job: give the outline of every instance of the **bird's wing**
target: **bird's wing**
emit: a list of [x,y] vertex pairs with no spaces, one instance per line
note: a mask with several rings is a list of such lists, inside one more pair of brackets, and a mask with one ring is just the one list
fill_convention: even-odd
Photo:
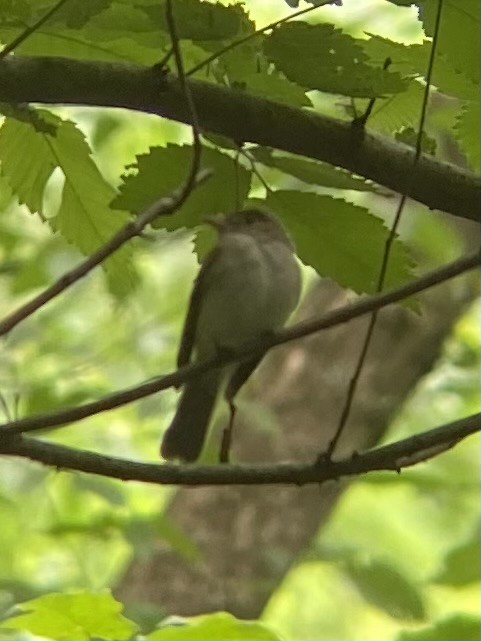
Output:
[[187,315],[184,323],[177,360],[178,368],[188,364],[191,358],[199,315],[203,297],[207,289],[208,278],[208,274],[213,263],[220,253],[220,247],[216,246],[207,256],[202,264],[201,268],[195,282],[191,295]]

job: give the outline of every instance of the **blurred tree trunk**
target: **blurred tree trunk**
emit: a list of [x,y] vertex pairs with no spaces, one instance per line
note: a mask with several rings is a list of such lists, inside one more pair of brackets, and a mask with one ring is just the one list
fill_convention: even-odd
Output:
[[[332,482],[319,487],[258,487],[179,489],[168,508],[167,515],[193,539],[202,553],[197,563],[184,559],[161,541],[155,554],[147,560],[134,559],[116,593],[125,602],[153,602],[169,614],[191,615],[222,609],[244,618],[255,618],[261,613],[271,594],[328,517],[346,483]],[[234,457],[240,461],[312,461],[326,446],[339,419],[350,377],[359,354],[368,319],[361,318],[344,325],[312,336],[271,352],[248,386],[245,395],[251,402],[239,405],[234,438]],[[348,424],[339,445],[338,455],[370,447],[380,439],[405,400],[423,376],[431,370],[453,325],[477,291],[475,278],[472,274],[429,290],[422,298],[423,312],[420,316],[396,305],[381,311]],[[346,303],[350,296],[331,281],[324,280],[313,286],[300,311],[298,319],[315,316]],[[275,422],[258,416],[266,407],[275,418]],[[258,412],[253,410],[258,400]]]

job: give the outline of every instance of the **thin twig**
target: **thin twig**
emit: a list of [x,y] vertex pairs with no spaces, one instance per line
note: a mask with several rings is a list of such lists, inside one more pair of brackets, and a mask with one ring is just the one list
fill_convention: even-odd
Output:
[[[122,228],[107,242],[73,269],[67,272],[45,290],[0,321],[0,336],[5,334],[61,293],[100,264],[129,240],[140,234],[145,227],[158,216],[173,213],[187,197],[189,192],[185,190],[186,185],[191,183],[191,172],[188,179],[180,189],[175,191],[169,196],[163,197],[141,212],[135,220],[129,222]],[[205,181],[210,175],[210,171],[204,170],[194,176],[194,184],[198,185]]]
[[165,9],[166,13],[166,18],[170,34],[173,53],[176,65],[180,86],[186,102],[190,116],[193,136],[193,154],[190,171],[187,179],[181,191],[178,207],[187,199],[195,184],[196,178],[200,165],[202,147],[200,137],[200,130],[197,113],[189,84],[187,82],[175,22],[172,6],[172,0],[167,0]]
[[353,303],[331,311],[319,318],[308,320],[278,332],[261,341],[248,345],[234,353],[225,354],[210,360],[180,368],[174,372],[146,382],[134,387],[116,392],[95,401],[13,421],[0,425],[0,433],[19,433],[60,426],[72,423],[105,411],[113,409],[151,395],[171,387],[177,387],[209,370],[235,362],[262,355],[271,348],[344,323],[365,314],[400,301],[470,270],[478,267],[481,256],[480,251],[452,262],[394,290],[361,299]]
[[45,290],[0,321],[0,336],[7,333],[17,325],[88,273],[121,247],[125,243],[142,232],[144,228],[158,216],[172,214],[185,202],[194,188],[201,183],[210,175],[209,171],[199,172],[201,152],[201,146],[198,121],[196,112],[190,89],[186,81],[172,13],[170,0],[166,5],[166,10],[169,27],[171,31],[172,45],[177,66],[179,79],[191,117],[193,136],[193,155],[188,175],[183,185],[169,196],[160,199],[141,212],[135,220],[129,222],[108,241],[76,267],[65,274]]
[[60,0],[49,10],[33,25],[28,27],[21,33],[10,43],[6,45],[0,53],[0,60],[4,58],[13,51],[29,37],[49,20],[68,0]]
[[[318,462],[322,463],[331,458],[342,434],[349,418],[357,387],[366,359],[371,342],[377,320],[378,309],[372,313],[353,376],[351,377],[346,395],[346,398],[337,428],[329,444],[326,452],[321,452]],[[435,28],[426,78],[426,82],[415,149],[411,170],[408,175],[407,184],[412,183],[417,164],[421,156],[423,132],[426,116],[431,85],[433,67],[440,24],[441,13],[443,0],[438,0],[438,7]],[[384,287],[391,250],[410,189],[407,185],[400,198],[391,229],[385,244],[376,290],[381,293]],[[388,65],[392,62],[388,58],[384,66]]]
[[325,1],[304,9],[299,10],[283,18],[273,22],[241,38],[230,43],[218,51],[212,54],[190,69],[186,74],[188,77],[192,75],[229,51],[242,44],[294,18],[312,11],[322,6],[330,4],[338,4],[337,0],[325,0]]
[[126,460],[15,435],[7,437],[0,432],[0,454],[25,457],[59,469],[74,470],[124,480],[132,480],[157,484],[200,486],[211,485],[252,485],[285,484],[295,485],[318,484],[343,477],[356,476],[368,472],[385,470],[398,472],[402,469],[434,457],[451,448],[463,439],[480,430],[480,414],[476,414],[384,446],[337,461],[331,461],[324,467],[308,464],[282,463],[266,465],[232,465],[222,464],[213,466],[195,465],[150,464]]

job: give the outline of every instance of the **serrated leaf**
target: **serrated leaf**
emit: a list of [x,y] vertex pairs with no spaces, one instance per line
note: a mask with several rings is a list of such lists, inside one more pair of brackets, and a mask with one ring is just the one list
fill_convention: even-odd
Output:
[[[199,224],[206,215],[230,211],[240,207],[247,196],[250,186],[250,173],[228,156],[214,149],[203,148],[200,167],[213,170],[213,176],[194,190],[187,201],[174,215],[161,217],[154,221],[154,227],[171,230],[183,227],[191,228]],[[152,147],[149,153],[138,156],[136,164],[130,167],[136,171],[136,175],[125,175],[119,193],[112,204],[115,208],[121,208],[137,213],[161,197],[169,195],[183,184],[190,169],[192,154],[192,147],[187,145],[182,146],[170,144],[165,147]]]
[[470,164],[473,170],[480,170],[480,106],[479,101],[472,101],[463,105],[462,109],[456,119],[456,123],[454,128],[455,136],[464,152],[468,158]]
[[[57,164],[52,155],[49,145],[52,136],[37,132],[32,124],[15,119],[7,118],[0,130],[0,149],[1,171],[18,197],[20,202],[26,204],[32,212],[41,211],[44,189]],[[46,120],[54,124],[55,119]]]
[[[377,35],[369,34],[369,40],[360,41],[365,52],[373,65],[382,66],[387,57],[391,59],[390,71],[398,71],[403,75],[415,75],[421,78],[426,78],[429,67],[429,61],[432,45],[430,41],[425,41],[421,44],[407,45],[389,40]],[[479,90],[466,75],[454,69],[446,57],[437,51],[434,62],[431,81],[432,85],[445,93],[464,99],[471,99],[476,97]]]
[[479,526],[478,526],[469,540],[454,549],[446,556],[443,569],[435,579],[437,583],[454,586],[462,586],[479,580],[480,576],[480,538],[481,534]]
[[277,154],[266,148],[261,147],[249,150],[249,154],[258,162],[270,167],[275,168],[300,180],[308,184],[315,184],[323,187],[337,189],[346,190],[367,191],[379,193],[381,190],[375,184],[370,184],[364,179],[356,177],[347,171],[333,166],[327,163],[319,162],[292,155]]
[[457,614],[438,622],[432,626],[412,631],[404,631],[397,637],[397,641],[451,641],[455,640],[470,641],[479,641],[481,632],[481,622],[479,618],[475,616],[466,614]]
[[123,606],[107,592],[100,593],[79,592],[70,594],[51,593],[16,606],[26,613],[8,618],[1,623],[3,628],[27,631],[35,635],[57,640],[102,638],[103,639],[128,639],[137,629],[137,625],[120,614]]
[[419,620],[425,617],[425,609],[419,588],[396,568],[381,561],[374,561],[370,563],[359,562],[352,560],[345,566],[344,570],[355,584],[363,596],[368,602],[384,611],[394,618]]
[[151,640],[163,640],[176,641],[193,639],[218,641],[225,640],[240,640],[275,641],[280,638],[275,632],[261,622],[240,620],[225,612],[186,618],[176,617],[166,621],[165,625],[149,634],[145,638]]
[[[480,5],[478,0],[446,0],[442,5],[441,21],[437,45],[439,51],[447,56],[456,71],[463,73],[475,83],[479,85],[480,65],[480,42],[479,35],[480,13]],[[435,27],[438,4],[438,0],[425,0],[420,5],[420,16],[425,31],[428,36],[434,36]]]
[[[240,6],[226,6],[219,3],[206,2],[199,0],[178,0],[172,5],[178,38],[193,40],[221,40],[233,38],[238,33],[243,12]],[[159,0],[151,4],[138,7],[149,16],[153,23],[165,31],[169,31],[166,19],[165,0]]]
[[419,82],[412,80],[409,83],[405,91],[383,99],[378,100],[368,120],[367,127],[381,133],[390,135],[404,127],[410,127],[416,129],[419,122],[424,90],[422,86]]
[[[89,255],[113,236],[129,219],[125,212],[110,210],[109,204],[115,194],[114,189],[105,181],[90,155],[90,149],[82,132],[71,121],[64,121],[48,112],[39,110],[38,115],[55,129],[55,135],[37,131],[30,123],[7,119],[0,131],[0,148],[1,170],[21,202],[26,204],[32,212],[41,212],[44,189],[54,169],[59,168],[65,178],[60,208],[55,217],[48,220],[53,230],[58,231],[84,254]],[[125,295],[133,286],[134,278],[128,267],[130,263],[130,248],[125,245],[104,262],[102,266],[108,277],[112,291],[119,296]]]
[[[312,266],[320,276],[332,278],[344,287],[350,288],[357,292],[375,293],[376,287],[385,244],[389,231],[381,220],[370,213],[366,208],[354,205],[344,200],[311,193],[279,190],[269,193],[265,201],[254,201],[257,205],[266,207],[277,214],[290,232],[295,243],[299,258],[306,264]],[[397,239],[393,242],[384,289],[390,289],[408,281],[411,274],[412,262],[404,245]]]
[[407,85],[399,73],[395,73],[367,64],[368,58],[357,40],[328,24],[311,25],[303,22],[286,23],[274,30],[264,43],[264,53],[287,78],[305,88],[355,97],[365,97],[369,98],[403,91]]
[[378,67],[382,67],[388,57],[391,62],[389,68],[393,71],[397,71],[404,75],[418,74],[423,75],[426,73],[431,45],[430,41],[425,41],[421,44],[416,44],[408,45],[390,40],[374,34],[368,33],[370,39],[358,41],[360,45],[372,64]]

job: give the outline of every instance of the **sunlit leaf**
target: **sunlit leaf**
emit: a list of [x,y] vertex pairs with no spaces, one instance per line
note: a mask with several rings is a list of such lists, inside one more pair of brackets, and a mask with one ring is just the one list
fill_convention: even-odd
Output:
[[51,593],[16,606],[25,613],[5,619],[0,625],[5,628],[12,630],[23,630],[35,635],[61,641],[70,639],[85,640],[97,637],[116,640],[127,639],[134,633],[137,627],[134,623],[121,615],[122,605],[114,599],[109,592],[100,593],[78,592],[73,594],[63,593]]
[[167,620],[164,626],[144,637],[150,640],[167,640],[171,641],[190,640],[210,640],[214,641],[229,640],[243,640],[276,641],[280,637],[267,626],[258,621],[247,621],[238,619],[224,611],[212,614],[199,616],[186,619],[178,618]]
[[[53,127],[54,135],[37,130],[35,126],[23,121],[8,119],[0,130],[0,148],[1,170],[21,202],[26,204],[32,212],[42,212],[45,187],[54,169],[58,168],[65,178],[60,208],[55,217],[48,218],[51,227],[86,255],[90,254],[114,235],[129,220],[125,212],[111,210],[109,205],[116,191],[105,181],[90,155],[90,149],[82,132],[71,121],[64,121],[48,112],[40,111],[38,116]],[[102,265],[108,277],[111,288],[117,295],[123,295],[132,289],[134,278],[129,266],[130,250],[128,245],[124,245],[121,249],[106,260]]]

